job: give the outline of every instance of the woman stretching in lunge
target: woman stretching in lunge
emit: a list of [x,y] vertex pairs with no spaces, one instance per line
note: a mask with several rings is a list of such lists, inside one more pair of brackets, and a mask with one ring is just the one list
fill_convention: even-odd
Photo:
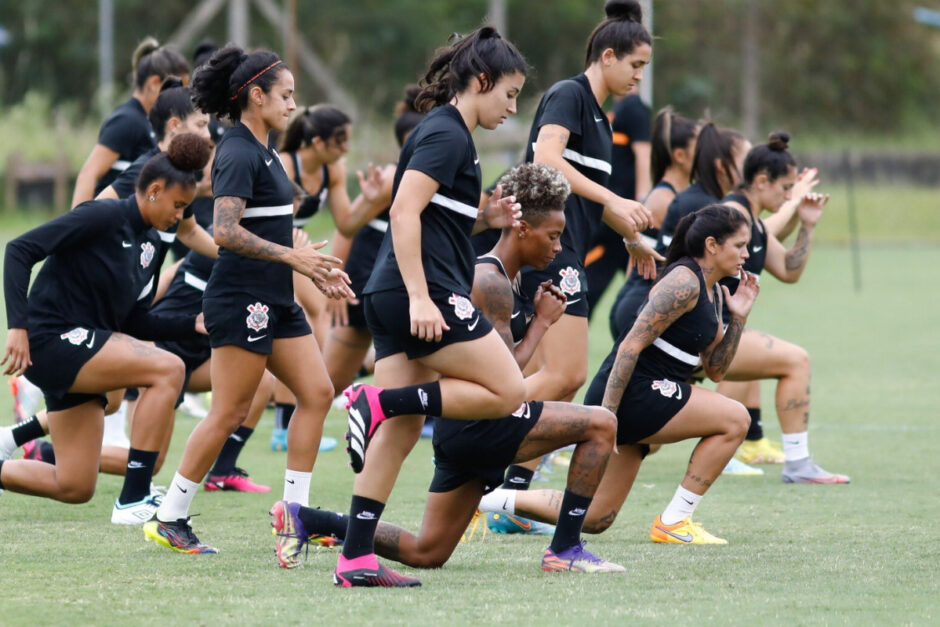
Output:
[[[613,414],[598,407],[584,407],[566,403],[529,401],[511,415],[495,420],[476,421],[437,419],[434,434],[435,470],[420,532],[417,536],[391,524],[380,523],[375,533],[375,550],[381,555],[413,567],[436,568],[447,562],[484,494],[501,484],[509,463],[530,459],[569,444],[576,444],[568,474],[568,486],[561,500],[561,512],[551,545],[543,552],[542,569],[548,571],[593,572],[624,572],[624,568],[601,559],[584,549],[580,537],[581,527],[612,447],[616,426]],[[525,366],[545,331],[563,314],[565,297],[548,282],[537,292],[534,303],[526,303],[517,286],[521,266],[546,267],[561,249],[560,237],[565,225],[564,202],[570,188],[562,173],[543,165],[525,164],[514,169],[500,181],[503,189],[524,207],[519,227],[504,230],[494,249],[478,259],[471,298],[513,353],[520,368]],[[282,567],[293,568],[310,534],[346,538],[348,517],[283,501],[272,507],[273,525],[278,535],[276,552]]]
[[[617,453],[612,454],[606,471],[588,513],[583,529],[590,533],[600,533],[611,525],[626,499],[649,445],[701,438],[689,462],[688,469],[670,504],[651,525],[650,536],[654,542],[701,544],[726,544],[690,520],[697,504],[721,472],[744,437],[750,420],[744,406],[715,392],[685,383],[699,363],[712,380],[722,380],[737,347],[748,314],[758,293],[757,279],[747,274],[732,298],[718,280],[739,274],[748,254],[746,246],[750,233],[748,221],[739,211],[713,204],[686,217],[680,223],[667,254],[666,267],[633,327],[619,340],[593,380],[584,401],[589,404],[601,404],[618,416]],[[515,511],[528,517],[553,523],[560,511],[557,494],[551,491],[515,492]],[[733,319],[723,333],[720,314],[723,297]],[[484,507],[491,510],[501,496],[512,496],[508,491],[493,495]]]

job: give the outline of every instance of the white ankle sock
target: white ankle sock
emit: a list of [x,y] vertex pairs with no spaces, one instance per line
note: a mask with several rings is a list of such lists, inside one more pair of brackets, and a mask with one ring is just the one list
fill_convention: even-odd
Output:
[[2,427],[0,430],[0,459],[5,459],[13,455],[17,447],[12,432],[12,427]]
[[686,518],[691,518],[697,505],[703,497],[684,488],[680,485],[677,489],[671,501],[660,517],[663,524],[668,525],[673,525]]
[[157,513],[158,520],[165,522],[171,522],[187,517],[192,500],[199,486],[199,482],[193,482],[176,472],[159,509]]
[[305,507],[309,506],[309,497],[310,485],[312,472],[304,472],[287,469],[285,472],[283,499],[290,502],[296,502]]
[[809,457],[808,442],[808,434],[806,431],[797,433],[786,433],[782,434],[783,448],[786,462],[801,460]]
[[482,497],[479,505],[479,509],[484,512],[494,512],[510,514],[515,514],[515,502],[518,491],[504,488],[498,488]]

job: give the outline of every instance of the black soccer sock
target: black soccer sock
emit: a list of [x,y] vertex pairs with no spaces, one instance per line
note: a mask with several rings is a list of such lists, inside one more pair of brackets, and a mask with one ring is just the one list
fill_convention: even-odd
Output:
[[[0,460],[0,477],[2,477],[2,467],[4,463],[4,460]],[[2,478],[0,478],[0,490],[4,489],[2,481]]]
[[15,445],[19,447],[33,440],[43,437],[45,433],[41,425],[38,420],[37,416],[33,415],[27,420],[12,427],[11,431]]
[[751,419],[751,422],[745,439],[754,441],[762,439],[764,436],[761,418],[761,408],[747,408],[747,411]]
[[440,416],[442,404],[440,385],[438,381],[408,386],[398,388],[386,389],[379,393],[379,401],[385,415],[389,418],[401,415],[424,414],[422,415]]
[[229,475],[233,473],[239,455],[245,444],[255,430],[241,425],[236,431],[227,438],[211,471],[210,474],[215,475]]
[[284,403],[275,403],[275,428],[283,429],[287,429],[291,418],[294,412],[296,407],[294,404]]
[[380,518],[385,506],[383,503],[364,497],[353,495],[348,520],[348,526],[345,536],[342,554],[346,559],[354,559],[374,552],[374,536]]
[[159,455],[158,451],[146,451],[130,448],[128,452],[128,459],[122,491],[118,501],[124,505],[138,502],[150,495],[150,486],[156,462]]
[[54,447],[51,442],[43,440],[38,443],[39,444],[41,461],[55,465],[55,458]]
[[345,514],[308,507],[300,507],[298,513],[298,517],[309,535],[316,534],[326,536],[333,536],[341,540],[345,539],[347,531],[349,517]]
[[501,487],[505,489],[522,490],[528,490],[534,475],[534,471],[518,465],[513,464],[508,467],[504,482]]
[[579,543],[581,531],[585,518],[586,513],[592,501],[592,497],[580,496],[566,489],[564,493],[554,535],[550,547],[553,552],[558,553],[568,549]]

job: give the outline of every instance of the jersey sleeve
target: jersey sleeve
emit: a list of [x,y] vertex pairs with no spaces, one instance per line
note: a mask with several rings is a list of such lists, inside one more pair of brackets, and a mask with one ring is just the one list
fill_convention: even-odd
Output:
[[562,126],[577,135],[582,135],[582,103],[581,96],[582,88],[574,81],[567,80],[557,85],[546,94],[543,104],[543,110],[539,122],[539,127],[551,124]]
[[650,110],[639,97],[633,98],[631,97],[622,102],[622,106],[618,106],[615,111],[615,115],[612,126],[614,131],[625,134],[631,143],[651,141],[651,129]]
[[257,150],[236,138],[223,145],[217,153],[212,168],[212,182],[213,194],[215,198],[227,196],[249,199],[253,197],[254,184],[257,174],[259,156]]
[[110,185],[120,199],[123,199],[133,195],[136,189],[136,181],[146,161],[138,159],[122,172],[118,176]]
[[8,328],[27,328],[27,295],[32,267],[55,252],[84,244],[96,238],[102,233],[112,229],[116,218],[113,208],[91,201],[79,205],[71,211],[27,232],[7,244],[4,259],[4,290]]
[[452,187],[458,172],[463,166],[467,143],[466,135],[455,128],[444,127],[431,130],[419,139],[405,169],[419,171],[436,180],[441,186]]
[[138,145],[140,130],[136,124],[127,116],[121,110],[106,119],[99,132],[98,143],[121,155],[127,153],[127,147]]

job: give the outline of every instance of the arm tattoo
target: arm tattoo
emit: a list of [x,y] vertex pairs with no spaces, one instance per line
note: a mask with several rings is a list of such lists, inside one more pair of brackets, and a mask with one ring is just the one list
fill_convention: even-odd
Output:
[[511,351],[513,350],[513,340],[511,332],[511,319],[514,302],[512,288],[509,282],[499,273],[495,271],[485,271],[477,274],[471,294],[472,303],[480,308],[483,314],[495,329]]
[[571,133],[567,131],[559,132],[550,131],[543,134],[540,133],[537,139],[537,144],[544,144],[548,145],[553,143],[557,146],[560,146],[563,151],[566,147]]
[[727,370],[735,354],[745,325],[739,319],[732,319],[720,343],[707,355],[707,359],[709,370],[717,371],[723,375]]
[[800,230],[792,248],[786,252],[785,259],[785,266],[786,270],[791,271],[797,270],[805,264],[809,252],[810,242],[810,232],[804,225]]
[[283,258],[289,249],[259,237],[240,226],[239,222],[246,206],[246,200],[237,197],[223,196],[215,199],[214,212],[214,232],[221,242],[221,246],[230,251],[246,257],[262,259],[269,261],[284,262]]
[[617,414],[623,395],[630,380],[641,352],[657,338],[677,319],[696,306],[699,295],[699,285],[697,277],[687,268],[678,268],[667,275],[652,289],[649,301],[644,307],[635,323],[618,350],[607,384],[602,403],[606,409]]

